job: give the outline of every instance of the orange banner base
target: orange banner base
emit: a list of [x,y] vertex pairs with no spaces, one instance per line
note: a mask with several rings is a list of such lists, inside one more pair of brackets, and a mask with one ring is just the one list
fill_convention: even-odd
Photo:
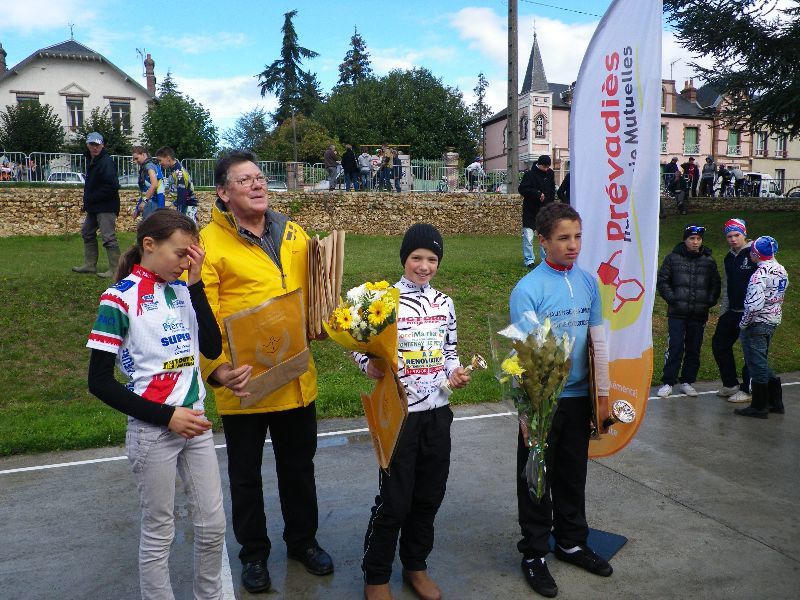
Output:
[[653,350],[651,346],[637,359],[619,359],[609,363],[609,373],[612,383],[609,395],[609,406],[616,400],[622,399],[628,401],[634,408],[636,412],[636,417],[633,422],[628,424],[618,423],[609,428],[609,432],[602,435],[599,439],[590,441],[589,448],[589,458],[600,458],[610,456],[618,452],[628,445],[635,435],[645,416],[653,370]]

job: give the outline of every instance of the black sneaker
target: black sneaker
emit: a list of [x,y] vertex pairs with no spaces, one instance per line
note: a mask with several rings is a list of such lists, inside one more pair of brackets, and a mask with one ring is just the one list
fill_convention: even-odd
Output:
[[244,563],[241,578],[242,584],[248,592],[253,594],[270,591],[271,586],[271,580],[267,569],[265,560]]
[[751,417],[762,419],[768,419],[768,409],[760,410],[752,407],[752,406],[748,406],[743,408],[733,410],[735,415]]
[[557,558],[563,561],[571,563],[588,571],[599,576],[608,577],[613,573],[613,569],[609,563],[585,545],[581,546],[579,550],[571,553],[566,552],[556,543],[554,554]]
[[302,563],[308,572],[319,576],[328,575],[334,571],[334,567],[332,559],[329,554],[319,547],[315,545],[308,548],[302,551],[288,551],[289,557]]
[[558,594],[558,589],[556,584],[548,569],[547,564],[544,558],[537,558],[531,561],[523,559],[521,565],[526,580],[529,585],[534,591],[543,596],[550,598],[554,597]]

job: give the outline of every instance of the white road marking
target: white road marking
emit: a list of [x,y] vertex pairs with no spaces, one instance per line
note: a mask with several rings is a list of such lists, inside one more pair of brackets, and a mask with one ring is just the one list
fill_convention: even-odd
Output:
[[233,585],[233,581],[228,553],[227,543],[224,540],[223,542],[221,578],[222,588],[222,598],[224,599],[235,600],[235,594]]
[[[0,470],[0,475],[46,470],[124,460],[128,457],[123,455],[118,456],[70,462],[40,465],[12,469]],[[500,413],[491,413],[471,416],[457,417],[453,421],[463,421],[479,419],[511,416],[516,413],[510,412],[502,412]],[[318,433],[317,437],[323,437],[340,436],[368,432],[368,428],[359,428],[346,430]],[[783,383],[782,387],[800,385],[800,381]],[[698,395],[707,395],[716,394],[716,390],[699,392]],[[647,400],[662,400],[667,399],[656,396],[650,396]],[[669,395],[667,398],[675,398],[685,396],[684,394]],[[226,444],[214,445],[216,449],[226,448]],[[271,440],[267,438],[266,443],[271,443]]]

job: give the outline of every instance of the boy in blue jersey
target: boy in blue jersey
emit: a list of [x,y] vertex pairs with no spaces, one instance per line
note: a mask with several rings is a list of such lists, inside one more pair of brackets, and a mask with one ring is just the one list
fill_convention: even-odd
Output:
[[156,157],[167,181],[167,193],[174,196],[174,203],[177,210],[197,223],[197,215],[198,205],[189,171],[175,158],[175,152],[171,147],[163,146],[156,151]]
[[528,432],[524,421],[520,422],[516,476],[519,518],[522,538],[516,546],[523,555],[522,570],[531,588],[542,596],[555,597],[559,591],[543,557],[549,552],[549,538],[551,530],[556,541],[555,556],[600,576],[610,576],[613,570],[607,561],[593,552],[587,545],[588,529],[585,513],[585,489],[590,431],[591,405],[589,394],[589,336],[594,347],[595,383],[600,400],[599,421],[603,422],[608,415],[608,359],[599,292],[595,278],[575,264],[581,249],[581,217],[568,204],[554,203],[542,207],[535,220],[540,245],[546,252],[546,259],[517,283],[510,297],[511,320],[515,325],[525,321],[526,312],[534,311],[540,323],[549,317],[556,337],[566,331],[575,341],[571,356],[571,369],[561,395],[548,437],[546,455],[547,487],[543,498],[537,502],[531,499],[525,479],[524,470],[528,455]]
[[141,213],[143,218],[147,218],[155,211],[165,207],[164,180],[163,173],[160,167],[149,155],[144,146],[133,146],[132,155],[134,161],[139,167],[138,184],[140,191],[140,199],[136,210]]

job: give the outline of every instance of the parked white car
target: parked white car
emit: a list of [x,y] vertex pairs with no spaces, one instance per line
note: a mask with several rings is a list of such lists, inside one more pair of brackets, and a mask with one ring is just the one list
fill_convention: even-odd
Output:
[[745,172],[746,180],[744,184],[745,188],[743,195],[753,197],[782,197],[781,187],[777,181],[769,174],[754,172]]
[[268,180],[268,191],[275,193],[284,193],[288,191],[288,187],[286,181],[274,180]]
[[48,175],[47,182],[52,183],[68,184],[81,185],[85,184],[85,179],[83,173],[71,172],[52,172]]

